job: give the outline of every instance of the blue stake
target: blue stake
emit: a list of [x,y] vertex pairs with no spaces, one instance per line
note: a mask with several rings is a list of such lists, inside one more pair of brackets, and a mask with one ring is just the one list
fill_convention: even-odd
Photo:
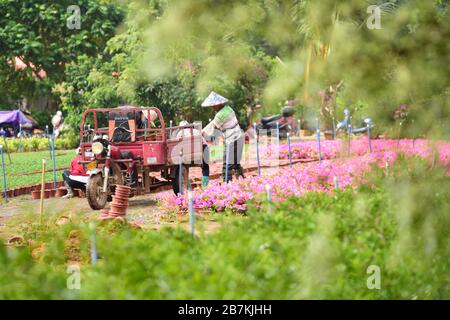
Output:
[[195,236],[195,213],[194,208],[193,193],[192,191],[188,191],[188,195],[189,213],[189,219],[191,230],[192,237],[193,236]]
[[5,148],[5,152],[7,153],[9,160],[9,164],[12,164],[11,158],[7,143],[6,136],[5,132],[3,131],[0,133],[2,134]]
[[98,258],[96,242],[96,232],[95,225],[92,221],[89,225],[90,228],[92,232],[91,243],[91,261],[92,265],[96,265]]
[[226,161],[225,166],[226,164],[225,171],[225,182],[228,183],[229,179],[228,181],[228,177],[229,169],[228,171],[229,163],[229,144],[225,142],[226,156]]
[[22,151],[23,151],[22,138],[22,124],[19,124],[19,150]]
[[[144,137],[148,136],[147,135],[147,131],[148,121],[144,121],[144,129],[145,129],[144,133]],[[170,135],[169,138],[171,138]]]
[[182,168],[183,156],[183,152],[181,149],[180,153],[180,157],[179,170],[179,194],[183,194],[182,185]]
[[[215,129],[211,138],[213,145],[216,145],[216,134]],[[213,119],[209,118],[209,122],[210,124],[212,120]]]
[[258,176],[262,175],[261,174],[260,170],[260,166],[259,149],[258,137],[257,134],[255,140],[256,154],[257,162],[258,172]]
[[54,131],[53,129],[52,136],[52,148],[53,170],[53,178],[54,190],[56,190],[56,167],[55,150],[55,142]]
[[335,141],[336,137],[336,128],[335,119],[333,116],[332,120],[333,124],[332,122],[333,126],[333,138]]
[[338,177],[335,175],[333,179],[334,183],[335,189],[339,189],[339,186]]
[[6,173],[4,159],[3,147],[4,146],[0,145],[0,149],[2,165],[3,177],[3,182],[4,196],[6,202],[7,200],[7,188],[6,177]]
[[316,123],[317,131],[316,129],[317,135],[318,151],[319,161],[321,164],[322,160],[321,152],[320,135],[320,129],[319,120],[320,119],[316,118]]
[[169,137],[172,138],[172,120],[170,120],[170,126],[169,133]]
[[372,152],[371,137],[371,131],[370,124],[367,124],[368,140],[369,146],[369,150],[371,154]]
[[279,123],[277,120],[276,124],[277,138],[277,145],[279,145],[280,141],[280,134],[279,127]]
[[350,157],[351,145],[351,141],[352,127],[350,124],[348,127],[348,157]]
[[292,159],[291,146],[290,135],[291,134],[287,133],[288,146],[288,150],[290,165],[291,170],[292,168]]
[[50,154],[50,159],[52,159],[52,154],[51,147],[50,138],[48,125],[46,125],[46,135],[48,142],[48,147]]
[[301,119],[297,120],[298,124],[298,139],[300,142],[301,136],[301,120],[299,120]]

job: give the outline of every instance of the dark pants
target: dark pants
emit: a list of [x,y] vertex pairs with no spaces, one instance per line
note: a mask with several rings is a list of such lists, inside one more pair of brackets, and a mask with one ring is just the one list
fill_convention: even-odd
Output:
[[63,178],[63,179],[72,190],[74,189],[78,189],[85,190],[86,186],[85,183],[84,183],[70,179],[70,171],[68,170],[64,170],[62,174]]
[[243,169],[240,163],[242,158],[243,151],[245,138],[243,134],[239,139],[228,145],[228,175],[229,176],[225,177],[227,169],[227,144],[224,145],[223,160],[223,178],[226,183],[231,180],[232,171],[233,169],[235,174],[236,178],[240,176],[244,177]]
[[209,148],[207,144],[204,144],[203,147],[202,167],[202,176],[210,177],[209,176],[210,172],[209,163],[209,155],[210,153]]

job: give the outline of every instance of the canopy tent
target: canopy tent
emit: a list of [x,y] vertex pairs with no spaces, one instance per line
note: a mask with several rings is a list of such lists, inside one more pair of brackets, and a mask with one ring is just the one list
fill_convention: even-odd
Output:
[[0,126],[10,126],[17,127],[22,124],[22,127],[32,128],[34,125],[33,121],[28,118],[22,111],[18,110],[13,110],[11,111],[0,111]]

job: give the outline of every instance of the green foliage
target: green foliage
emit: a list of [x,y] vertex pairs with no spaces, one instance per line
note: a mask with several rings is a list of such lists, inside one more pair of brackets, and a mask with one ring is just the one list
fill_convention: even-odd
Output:
[[[224,216],[221,229],[209,234],[200,233],[195,238],[181,228],[164,228],[158,231],[141,231],[117,224],[97,226],[98,247],[101,258],[96,266],[89,266],[87,241],[90,233],[84,221],[27,233],[34,243],[46,243],[46,249],[39,262],[33,263],[26,253],[12,249],[10,254],[0,251],[0,298],[26,297],[117,299],[295,299],[303,298],[420,299],[448,299],[450,295],[449,272],[450,268],[448,232],[450,228],[449,181],[444,169],[439,167],[431,168],[426,162],[409,160],[399,161],[398,166],[391,168],[391,175],[387,177],[382,170],[376,170],[369,183],[355,191],[348,189],[335,194],[311,193],[299,198],[291,198],[279,204],[266,203],[260,208],[250,208],[247,217],[229,219]],[[81,268],[81,290],[67,290],[62,280],[65,261],[74,257],[68,251],[68,239],[72,237],[76,231],[80,251],[76,251]],[[369,290],[366,285],[369,275],[366,270],[372,264],[381,268],[381,290]],[[24,267],[17,266],[27,266],[28,277],[21,275]]]
[[342,80],[347,96],[345,104],[352,105],[361,101],[368,106],[368,112],[380,126],[390,126],[392,113],[400,104],[407,104],[415,111],[416,120],[410,134],[425,134],[448,135],[449,100],[449,59],[446,38],[449,33],[449,13],[447,1],[378,1],[381,10],[381,29],[369,29],[366,24],[371,16],[367,11],[370,1],[355,1],[268,1],[254,0],[243,3],[239,1],[179,0],[171,2],[163,17],[147,26],[146,59],[147,73],[152,79],[175,74],[180,61],[192,61],[202,66],[195,80],[197,90],[202,94],[212,87],[222,88],[218,83],[237,83],[243,74],[253,74],[257,65],[254,52],[262,52],[277,62],[269,69],[269,75],[262,86],[265,108],[274,108],[281,101],[291,98],[297,98],[305,105],[315,110],[316,117],[325,102],[319,93]]
[[52,112],[51,112],[47,110],[31,110],[31,115],[33,119],[37,122],[39,128],[45,129],[45,126],[51,124]]
[[[255,48],[248,48],[246,68],[234,79],[218,74],[214,82],[204,82],[199,86],[199,81],[204,75],[203,61],[192,58],[187,59],[177,56],[172,56],[168,51],[166,57],[178,66],[171,73],[158,77],[149,77],[146,72],[148,63],[145,57],[147,35],[145,31],[147,23],[161,18],[166,6],[164,1],[152,1],[148,4],[130,3],[126,29],[108,41],[105,51],[98,57],[79,56],[77,61],[66,66],[66,81],[60,86],[55,87],[55,92],[60,94],[64,109],[67,113],[66,121],[74,128],[78,126],[81,114],[87,107],[115,107],[121,104],[131,104],[147,106],[155,106],[161,109],[166,120],[175,120],[175,123],[183,119],[190,121],[200,120],[207,122],[213,115],[213,111],[200,108],[201,102],[211,90],[216,90],[229,98],[240,119],[242,124],[246,125],[247,109],[253,107],[259,101],[261,92],[273,62],[270,57]],[[150,67],[157,69],[160,63],[153,62]]]
[[[72,14],[67,8],[74,3],[66,0],[53,1],[33,0],[24,2],[8,0],[1,0],[0,5],[0,10],[3,14],[0,18],[0,55],[1,59],[0,68],[0,97],[4,102],[24,96],[34,99],[40,95],[49,95],[53,85],[63,80],[65,65],[76,60],[79,55],[84,54],[94,57],[104,47],[106,42],[114,33],[115,29],[122,19],[123,15],[120,9],[115,5],[101,1],[93,0],[85,0],[77,1],[76,5],[80,6],[81,22],[80,29],[68,29],[67,22]],[[20,57],[27,66],[23,71],[16,71],[13,62],[15,57]],[[39,75],[41,70],[46,71],[46,78]]]
[[[32,137],[28,138],[24,138],[20,140],[19,138],[7,138],[8,147],[8,151],[11,153],[25,151],[25,152],[34,151],[41,151],[49,149],[49,139],[44,137]],[[72,132],[67,132],[62,136],[56,139],[55,140],[55,149],[60,150],[75,149],[79,144],[79,136]]]

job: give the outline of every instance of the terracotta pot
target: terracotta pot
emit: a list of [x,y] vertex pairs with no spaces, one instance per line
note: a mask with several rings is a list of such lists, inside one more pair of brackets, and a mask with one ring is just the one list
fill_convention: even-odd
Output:
[[73,197],[79,197],[79,191],[81,190],[77,189],[73,189]]
[[117,198],[115,202],[114,199],[112,203],[111,202],[111,207],[117,206],[120,207],[128,207],[128,202],[117,201]]
[[122,211],[127,209],[128,207],[128,205],[122,205],[116,204],[112,204],[111,209],[115,209],[122,210]]
[[49,196],[51,197],[55,197],[56,191],[55,189],[50,189],[49,192]]
[[131,190],[127,189],[124,189],[116,188],[115,193],[126,195],[130,194]]
[[123,202],[128,202],[129,200],[129,198],[127,197],[122,196],[118,195],[115,195],[112,197],[113,201],[118,201],[122,203]]
[[110,211],[110,214],[115,215],[125,215],[126,213],[126,208],[124,208],[112,207]]
[[73,190],[74,192],[74,197],[84,198],[85,197],[84,192],[80,189],[75,189]]
[[65,188],[58,188],[56,191],[55,196],[58,197],[62,197],[67,194],[67,189]]
[[31,196],[32,194],[32,199],[36,200],[40,199],[40,191],[34,190],[33,192],[32,190]]
[[44,190],[44,199],[46,199],[50,198],[51,192],[51,190],[47,189],[48,190]]

